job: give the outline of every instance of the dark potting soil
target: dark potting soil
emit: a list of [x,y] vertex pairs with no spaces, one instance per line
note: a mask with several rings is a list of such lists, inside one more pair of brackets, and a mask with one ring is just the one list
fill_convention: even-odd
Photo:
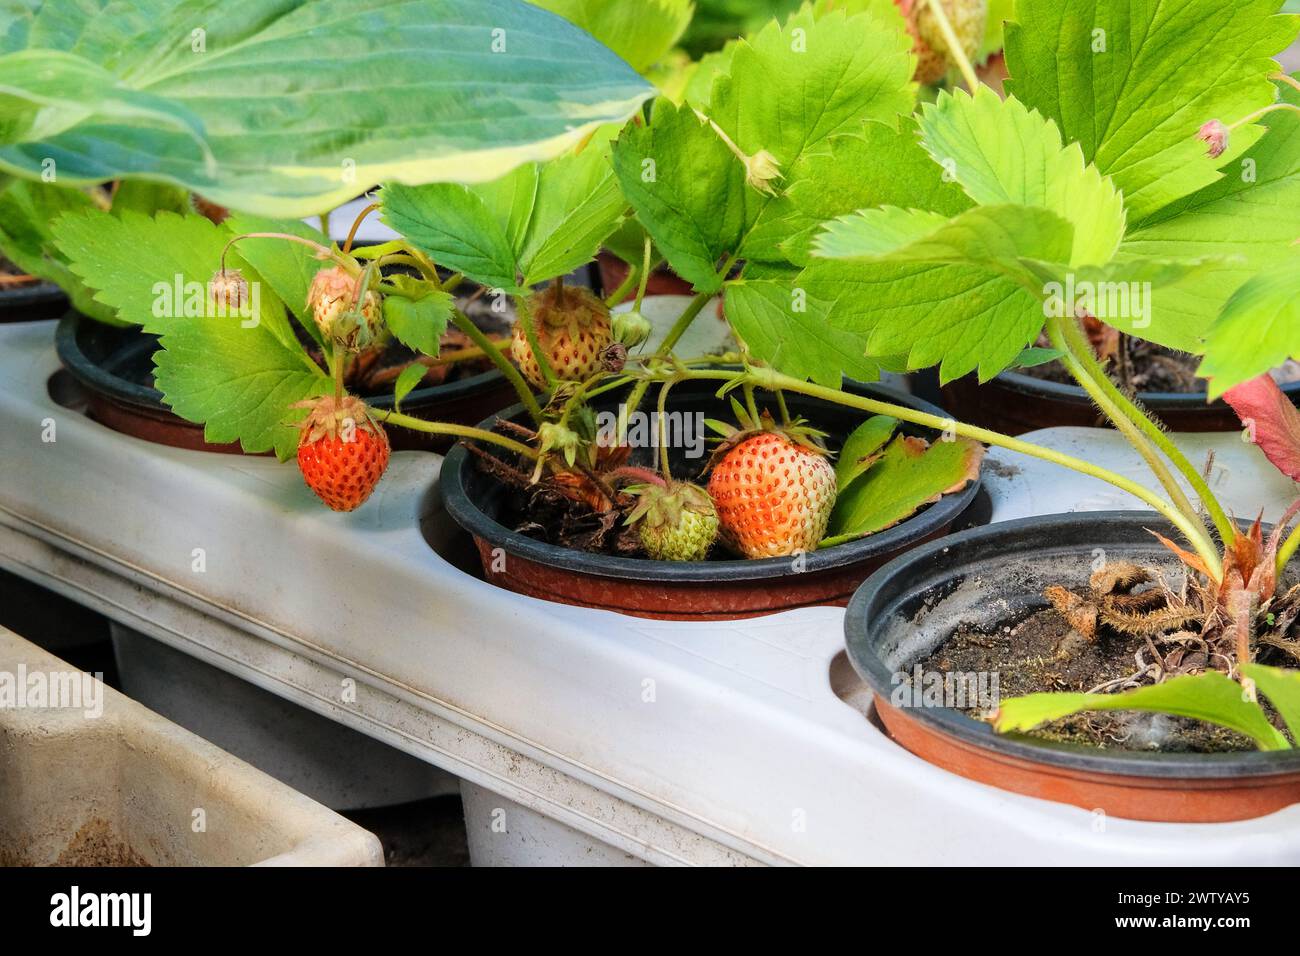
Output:
[[[1136,339],[1129,339],[1129,351],[1132,370],[1131,385],[1135,391],[1188,394],[1206,391],[1206,381],[1195,375],[1200,358]],[[1019,371],[1032,377],[1060,384],[1075,385],[1075,380],[1060,362],[1052,362]],[[1116,365],[1113,360],[1109,366],[1112,377],[1116,377]]]
[[[1001,700],[1039,692],[1087,692],[1109,681],[1120,680],[1140,669],[1135,657],[1145,646],[1145,639],[1102,628],[1091,643],[1078,634],[1055,609],[1047,608],[1014,623],[1005,623],[991,632],[963,627],[921,664],[922,670],[950,673],[996,673]],[[1208,753],[1256,750],[1254,743],[1245,736],[1205,722],[1159,714],[1126,712],[1087,712],[1057,720],[1032,731],[1030,736],[1115,750]],[[976,707],[962,710],[977,720],[983,716]]]
[[[1112,379],[1130,387],[1132,391],[1181,394],[1198,394],[1207,391],[1206,380],[1195,375],[1200,363],[1200,357],[1130,337],[1128,341],[1130,375],[1128,383],[1124,383],[1119,371],[1119,362],[1113,358],[1106,364]],[[1018,371],[1031,377],[1059,384],[1076,385],[1076,381],[1061,363],[1056,361]],[[1300,364],[1289,362],[1273,371],[1273,376],[1281,385],[1300,380]]]

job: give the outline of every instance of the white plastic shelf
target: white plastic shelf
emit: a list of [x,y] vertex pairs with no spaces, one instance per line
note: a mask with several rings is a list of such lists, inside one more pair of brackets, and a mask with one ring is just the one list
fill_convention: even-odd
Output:
[[[665,623],[551,604],[501,591],[445,562],[425,540],[453,533],[437,499],[437,456],[399,452],[372,502],[351,516],[329,513],[310,495],[294,467],[269,460],[167,449],[119,435],[51,400],[46,383],[58,368],[51,322],[0,328],[0,564],[93,606],[115,619],[329,717],[413,753],[519,806],[643,861],[659,864],[1208,864],[1300,862],[1300,807],[1241,823],[1183,826],[1097,820],[1087,811],[1001,792],[936,769],[896,746],[831,686],[842,644],[842,610],[818,607],[733,623]],[[1030,482],[1029,469],[1001,479],[994,468],[990,481],[1000,514],[1010,514],[1015,481]],[[41,441],[46,421],[54,421],[57,441]],[[202,548],[207,569],[194,571],[195,549]],[[1260,468],[1233,480],[1265,481]]]

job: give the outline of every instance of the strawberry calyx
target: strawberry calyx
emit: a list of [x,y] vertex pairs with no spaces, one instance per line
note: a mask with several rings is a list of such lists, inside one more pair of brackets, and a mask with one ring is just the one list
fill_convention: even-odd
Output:
[[575,339],[584,331],[609,320],[609,311],[605,303],[586,288],[576,286],[552,284],[534,294],[529,301],[529,309],[539,329],[551,332],[567,330],[571,338]]
[[712,499],[704,488],[688,482],[660,479],[656,482],[629,486],[623,489],[625,493],[639,498],[637,504],[625,519],[629,526],[642,522],[653,528],[675,528],[680,525],[683,514],[688,512],[706,516],[716,516],[716,510]]
[[831,453],[824,443],[827,433],[817,429],[801,418],[797,418],[788,423],[778,424],[766,409],[755,420],[737,403],[732,407],[740,426],[714,420],[706,422],[722,438],[714,450],[710,462],[710,468],[719,461],[731,450],[748,439],[763,434],[775,434],[812,453],[830,458]]
[[364,432],[386,441],[386,436],[382,428],[371,416],[365,403],[353,396],[345,394],[341,397],[327,395],[298,402],[289,407],[308,409],[308,415],[297,424],[300,430],[300,445],[312,444],[323,439],[338,439],[347,440],[357,432]]

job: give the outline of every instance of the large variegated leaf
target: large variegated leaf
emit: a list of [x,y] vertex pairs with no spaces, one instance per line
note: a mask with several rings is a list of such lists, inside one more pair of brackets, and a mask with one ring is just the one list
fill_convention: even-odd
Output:
[[668,53],[690,24],[694,8],[691,0],[528,0],[533,4],[558,14],[583,29],[620,56],[638,72],[644,73]]
[[304,215],[328,209],[379,182],[489,181],[525,162],[548,159],[602,124],[624,120],[653,90],[613,53],[561,17],[518,0],[132,0],[131,4],[58,0],[8,0],[0,43],[0,170],[31,179],[51,172],[64,184],[136,177],[181,184],[223,204],[271,215]]

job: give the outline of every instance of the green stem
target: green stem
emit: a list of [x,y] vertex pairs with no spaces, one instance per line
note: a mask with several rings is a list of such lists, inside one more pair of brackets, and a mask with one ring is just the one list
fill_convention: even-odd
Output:
[[[1234,540],[1236,528],[1224,509],[1210,489],[1204,477],[1157,424],[1153,421],[1113,383],[1097,359],[1089,341],[1078,322],[1062,321],[1061,326],[1069,350],[1123,418],[1137,428],[1142,436],[1154,444],[1186,479],[1205,508],[1224,543]],[[1181,488],[1170,478],[1170,480],[1181,496]],[[1190,514],[1192,505],[1182,496]],[[1131,438],[1135,445],[1142,450],[1137,441]],[[1087,384],[1081,381],[1081,385],[1087,389]],[[1174,497],[1175,505],[1180,501]]]
[[1135,481],[1077,458],[991,431],[897,405],[847,393],[782,374],[771,369],[752,368],[745,372],[718,370],[678,370],[673,373],[681,378],[726,381],[748,379],[751,384],[769,391],[784,390],[855,408],[877,415],[885,415],[939,431],[951,431],[963,437],[1050,462],[1108,483],[1138,498],[1161,514],[1179,529],[1196,550],[1217,582],[1223,578],[1220,555],[1208,541],[1203,528],[1157,495]]
[[651,259],[653,250],[653,244],[651,238],[647,235],[644,241],[642,272],[640,281],[638,285],[634,306],[634,310],[639,313],[641,309],[651,275],[656,266],[652,265]]
[[678,342],[691,325],[694,320],[713,297],[711,293],[698,293],[690,304],[674,324],[656,352],[656,357],[665,357]]
[[950,52],[951,57],[956,63],[972,95],[977,90],[980,84],[976,73],[944,9],[940,0],[927,0],[930,10],[934,16]]
[[1279,579],[1300,547],[1300,525],[1297,525],[1288,536],[1280,548],[1277,557],[1276,572]]
[[612,308],[621,303],[636,285],[640,277],[640,272],[638,268],[629,264],[628,272],[624,280],[605,300],[606,306]]
[[1053,318],[1048,321],[1047,329],[1052,346],[1063,353],[1062,361],[1072,376],[1094,401],[1105,416],[1124,436],[1148,465],[1168,494],[1175,507],[1190,519],[1196,516],[1194,509],[1164,461],[1140,430],[1103,388],[1099,380],[1105,378],[1105,373],[1096,359],[1090,344],[1075,320]]
[[512,386],[534,422],[539,423],[542,419],[542,411],[530,387],[513,363],[509,359],[460,309],[453,308],[451,315],[452,322],[483,351]]
[[782,423],[787,426],[791,424],[791,419],[785,399],[784,393],[779,390],[775,393],[779,410],[782,417]]
[[659,448],[662,474],[666,480],[672,481],[667,444],[667,427],[666,422],[668,394],[676,380],[668,380],[663,383],[660,390],[658,405]]
[[530,459],[537,459],[537,453],[534,449],[501,435],[473,427],[441,422],[431,422],[404,414],[371,407],[370,412],[373,417],[389,424],[431,434],[452,436],[480,441],[498,446]]

